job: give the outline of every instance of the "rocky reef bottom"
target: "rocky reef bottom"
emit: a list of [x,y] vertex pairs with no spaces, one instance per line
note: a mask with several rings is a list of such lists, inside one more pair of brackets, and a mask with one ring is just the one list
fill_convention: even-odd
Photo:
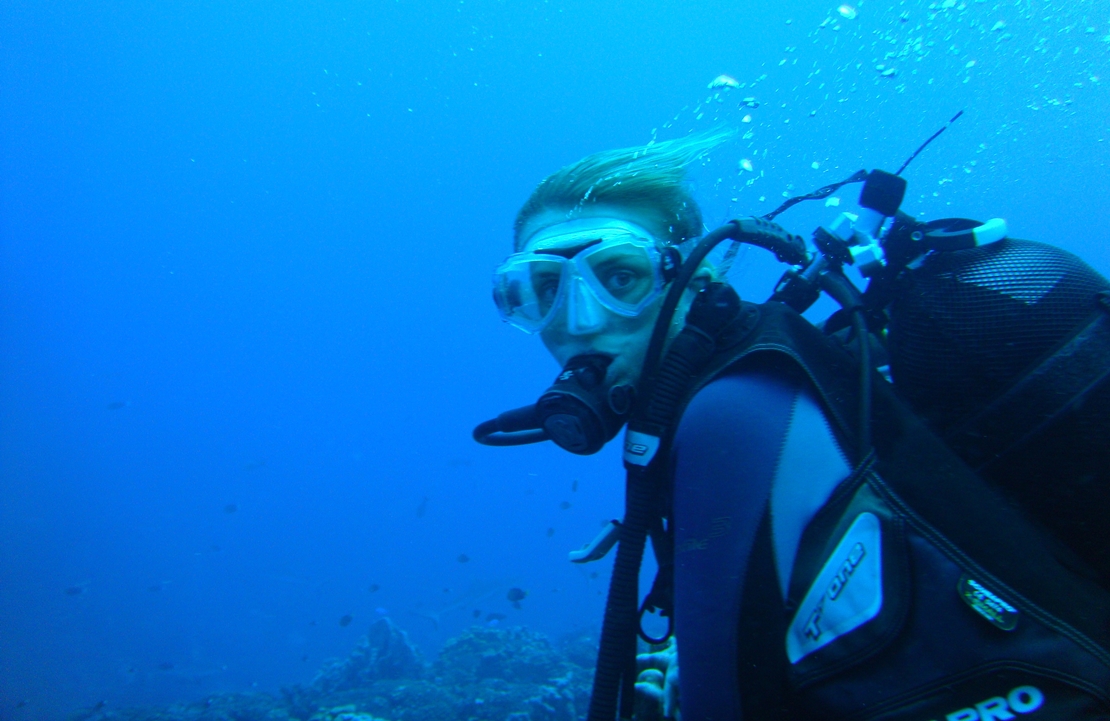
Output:
[[73,715],[71,721],[573,721],[586,717],[596,648],[589,638],[569,639],[555,648],[544,635],[521,628],[473,627],[447,643],[433,663],[428,664],[403,631],[388,619],[378,619],[347,658],[327,662],[309,684],[283,688],[279,696],[263,693],[216,694],[193,703],[158,708],[98,709]]

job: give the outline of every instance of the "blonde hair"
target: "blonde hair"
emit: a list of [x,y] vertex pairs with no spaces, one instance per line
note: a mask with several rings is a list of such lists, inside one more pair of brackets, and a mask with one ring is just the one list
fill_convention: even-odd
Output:
[[688,187],[686,167],[735,135],[735,130],[718,129],[710,132],[642,146],[597,152],[561,169],[542,181],[519,211],[514,226],[514,248],[519,251],[522,244],[521,231],[530,218],[546,209],[566,209],[569,216],[587,203],[603,203],[643,210],[655,215],[667,235],[662,239],[675,246],[702,234],[702,214]]

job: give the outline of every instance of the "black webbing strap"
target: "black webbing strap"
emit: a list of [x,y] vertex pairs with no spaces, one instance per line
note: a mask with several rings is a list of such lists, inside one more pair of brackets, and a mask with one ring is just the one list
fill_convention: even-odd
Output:
[[[672,636],[674,629],[674,547],[673,532],[664,528],[662,516],[658,516],[648,531],[657,565],[657,572],[650,591],[641,603],[639,615],[639,637],[646,643],[656,645],[664,643]],[[653,637],[643,629],[644,615],[656,612],[667,620],[667,629],[662,637]]]

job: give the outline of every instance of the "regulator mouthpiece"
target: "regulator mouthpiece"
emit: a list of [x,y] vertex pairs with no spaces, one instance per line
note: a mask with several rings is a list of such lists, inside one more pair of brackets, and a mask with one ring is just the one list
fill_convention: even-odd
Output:
[[476,427],[472,435],[479,443],[496,446],[519,445],[551,440],[564,449],[580,455],[589,455],[597,452],[618,433],[631,409],[634,395],[632,387],[627,385],[611,385],[606,382],[607,371],[613,360],[613,356],[597,353],[587,353],[571,358],[555,381],[534,405],[509,411]]
[[632,405],[632,387],[625,385],[610,386],[606,381],[607,370],[613,360],[612,356],[596,353],[578,355],[570,360],[551,388],[541,396],[537,405],[543,428],[557,445],[573,453],[584,455],[596,453],[619,432]]

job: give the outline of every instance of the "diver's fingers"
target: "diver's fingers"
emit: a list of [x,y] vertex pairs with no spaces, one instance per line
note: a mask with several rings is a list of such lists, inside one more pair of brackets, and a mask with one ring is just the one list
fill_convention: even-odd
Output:
[[663,700],[664,716],[667,718],[676,718],[679,711],[679,669],[678,664],[673,664],[667,671],[663,688]]
[[637,664],[639,669],[652,668],[666,670],[673,660],[673,654],[666,652],[659,652],[655,653],[639,654],[637,657]]
[[637,682],[635,685],[636,692],[641,695],[665,706],[667,702],[664,695],[663,689],[652,682]]

